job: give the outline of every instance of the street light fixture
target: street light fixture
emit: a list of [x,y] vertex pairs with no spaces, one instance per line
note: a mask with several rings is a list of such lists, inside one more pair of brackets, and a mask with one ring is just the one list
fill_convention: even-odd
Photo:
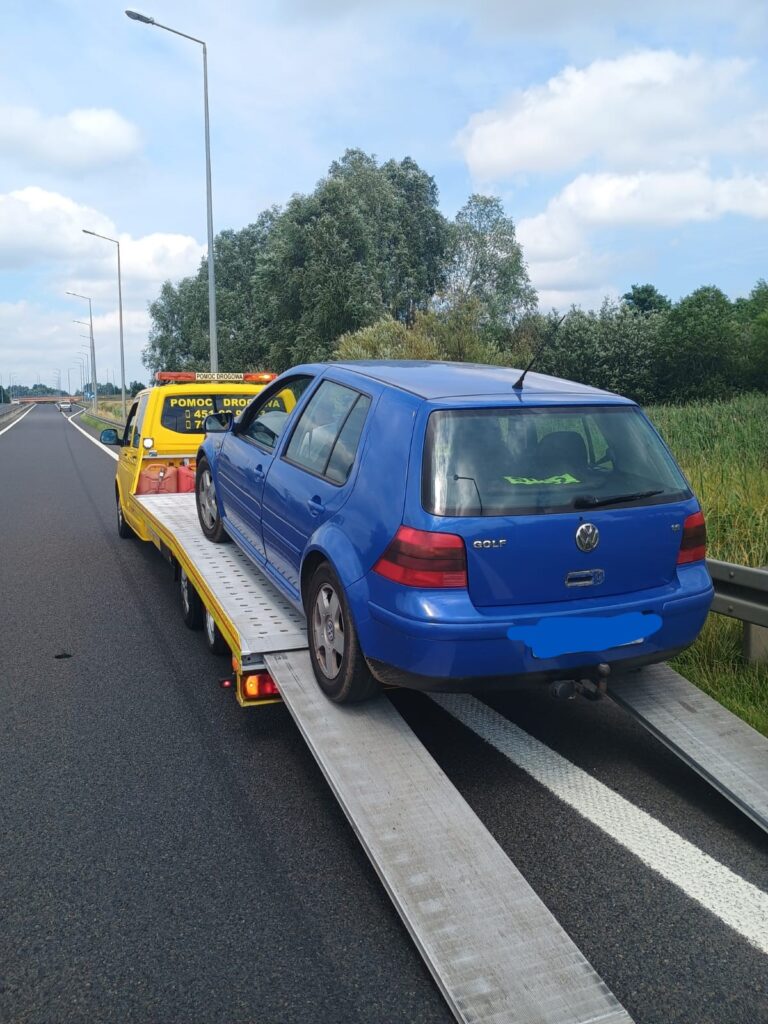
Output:
[[210,145],[207,60],[207,47],[205,42],[201,40],[157,22],[153,18],[132,10],[125,10],[126,14],[130,19],[165,30],[201,45],[203,60],[206,169],[207,213],[208,261],[209,321],[210,353],[210,372],[218,372],[218,361],[214,255]]
[[[68,290],[66,294],[86,300],[89,304],[89,323],[85,326],[89,326],[90,338],[92,381],[94,390],[92,404],[93,413],[97,413],[97,399],[98,391],[96,367],[95,347],[93,331],[92,304],[91,298]],[[74,321],[80,323],[84,323],[81,321]]]
[[121,381],[122,415],[124,423],[126,419],[126,399],[124,355],[123,314],[122,298],[120,244],[118,240],[87,229],[82,229],[84,233],[112,242],[117,246],[117,254],[118,289],[119,307],[120,358],[121,362]]

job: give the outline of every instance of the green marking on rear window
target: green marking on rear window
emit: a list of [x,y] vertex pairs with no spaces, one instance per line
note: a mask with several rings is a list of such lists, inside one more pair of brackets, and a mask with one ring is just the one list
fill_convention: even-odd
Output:
[[504,479],[511,484],[520,485],[565,485],[569,484],[580,483],[580,481],[569,473],[557,475],[544,479],[506,476]]

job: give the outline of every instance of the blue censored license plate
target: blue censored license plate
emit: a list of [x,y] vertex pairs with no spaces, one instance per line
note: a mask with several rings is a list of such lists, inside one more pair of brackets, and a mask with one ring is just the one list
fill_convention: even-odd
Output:
[[634,612],[610,616],[585,616],[569,615],[545,617],[535,624],[513,625],[507,631],[508,639],[525,643],[537,659],[549,659],[569,654],[588,653],[601,653],[615,648],[639,644],[661,628],[662,620],[659,615]]

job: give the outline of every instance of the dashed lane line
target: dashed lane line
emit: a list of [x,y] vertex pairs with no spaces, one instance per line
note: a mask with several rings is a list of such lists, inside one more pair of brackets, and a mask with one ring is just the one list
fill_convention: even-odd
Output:
[[33,404],[23,413],[14,420],[7,426],[0,430],[0,436],[10,430],[25,418],[37,405]]
[[467,695],[430,694],[433,701],[584,817],[636,856],[648,867],[676,886],[764,953],[768,954],[768,894],[742,878],[568,760],[477,699]]
[[70,425],[80,432],[84,436],[95,445],[116,461],[118,461],[119,456],[108,448],[77,424],[73,422],[75,416],[80,415],[87,410],[81,410],[69,417],[65,417],[68,421]]

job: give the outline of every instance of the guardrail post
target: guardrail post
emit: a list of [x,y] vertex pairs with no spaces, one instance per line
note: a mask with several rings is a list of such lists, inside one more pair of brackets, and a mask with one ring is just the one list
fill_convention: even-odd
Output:
[[743,626],[742,652],[745,660],[751,664],[768,664],[768,628],[744,621]]

